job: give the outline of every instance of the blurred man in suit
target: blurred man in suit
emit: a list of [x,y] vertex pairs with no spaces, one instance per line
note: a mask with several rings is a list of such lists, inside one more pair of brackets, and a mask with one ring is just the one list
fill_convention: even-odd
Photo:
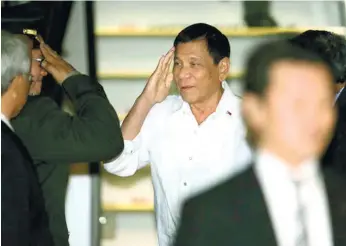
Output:
[[[30,95],[25,106],[19,115],[10,121],[16,132],[27,148],[37,169],[39,181],[42,188],[46,207],[50,222],[49,226],[56,246],[69,246],[69,234],[65,217],[65,200],[70,170],[69,165],[74,163],[97,162],[113,159],[123,151],[123,140],[120,128],[120,122],[101,85],[95,80],[78,72],[72,65],[68,63],[45,43],[38,43],[34,34],[31,40],[33,44],[31,69],[30,73],[32,77],[33,83],[30,89]],[[56,82],[65,92],[72,102],[75,112],[73,116],[63,111],[51,97],[40,96],[42,80],[49,72]],[[25,15],[20,12],[13,12],[15,15],[2,20],[2,27],[16,34],[23,34],[23,29],[32,29],[41,21],[36,15],[30,16],[31,12],[27,11]]]
[[346,198],[345,193],[346,181],[338,173],[328,169],[320,169],[318,161],[330,140],[335,120],[335,109],[329,106],[334,102],[333,82],[334,78],[330,68],[319,56],[285,42],[276,42],[261,45],[251,55],[246,67],[244,95],[242,105],[244,119],[248,127],[256,133],[255,143],[256,153],[254,164],[248,169],[235,177],[192,199],[185,204],[175,246],[252,246],[256,245],[275,246],[293,246],[297,245],[312,246],[346,246]]
[[313,30],[309,30],[291,39],[290,42],[303,48],[316,53],[322,57],[325,61],[329,63],[332,68],[336,78],[334,82],[335,92],[335,106],[338,111],[338,118],[334,136],[322,160],[323,164],[332,166],[346,174],[346,92],[344,89],[346,82],[346,42],[345,37],[328,31]]
[[46,246],[53,245],[52,238],[48,227],[49,225],[41,189],[39,185],[36,172],[33,165],[32,160],[23,144],[16,135],[10,122],[10,120],[18,114],[26,102],[30,85],[31,79],[29,74],[31,61],[31,53],[28,40],[13,35],[3,31],[1,33],[1,70],[2,74],[1,81],[1,245],[19,246],[28,245]]

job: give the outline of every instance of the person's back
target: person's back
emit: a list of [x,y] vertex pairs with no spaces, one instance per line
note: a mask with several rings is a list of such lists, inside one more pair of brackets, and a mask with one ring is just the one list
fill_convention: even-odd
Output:
[[20,246],[24,245],[47,246],[54,245],[51,234],[49,230],[49,222],[45,207],[41,188],[38,182],[37,175],[30,156],[21,141],[16,135],[9,120],[17,115],[25,103],[28,93],[30,85],[30,80],[28,75],[30,64],[29,46],[23,39],[2,31],[1,38],[2,67],[1,88],[1,177],[1,241],[2,245]]
[[1,215],[2,221],[1,225],[2,235],[1,239],[2,245],[9,245],[13,246],[18,245],[53,245],[52,238],[49,229],[49,223],[40,186],[38,182],[37,175],[29,155],[19,139],[6,124],[2,122],[1,129],[1,181],[2,185],[1,192],[1,208],[2,212]]

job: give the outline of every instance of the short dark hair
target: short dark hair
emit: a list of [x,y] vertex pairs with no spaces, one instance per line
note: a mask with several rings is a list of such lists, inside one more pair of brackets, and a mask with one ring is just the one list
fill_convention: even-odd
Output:
[[308,30],[288,40],[293,44],[310,51],[314,52],[323,58],[327,62],[329,63],[331,67],[336,78],[335,83],[342,83],[346,81],[346,41],[344,37],[340,35],[328,31],[320,30]]
[[249,92],[261,96],[265,95],[269,84],[269,73],[272,66],[276,63],[282,61],[286,61],[305,62],[310,63],[321,64],[325,65],[330,72],[333,77],[332,71],[330,67],[321,57],[316,54],[303,49],[299,47],[295,46],[290,43],[286,41],[269,41],[271,42],[264,43],[256,47],[254,51],[250,55],[247,61],[246,66],[246,70],[244,76],[244,92]]
[[215,27],[204,23],[197,23],[187,27],[180,32],[177,36],[174,41],[174,47],[181,43],[185,43],[197,40],[205,40],[207,44],[209,53],[213,59],[214,63],[217,64],[225,57],[230,58],[230,46],[228,38],[219,30]]

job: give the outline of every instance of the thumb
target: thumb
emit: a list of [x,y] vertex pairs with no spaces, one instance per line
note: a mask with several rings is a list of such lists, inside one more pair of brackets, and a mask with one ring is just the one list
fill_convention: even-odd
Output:
[[169,73],[166,78],[166,79],[165,83],[166,87],[170,88],[173,80],[173,74],[171,73]]

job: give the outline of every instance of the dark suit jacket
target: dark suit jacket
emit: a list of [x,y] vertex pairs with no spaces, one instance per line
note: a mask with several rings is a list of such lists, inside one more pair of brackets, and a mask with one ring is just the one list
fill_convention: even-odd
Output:
[[41,189],[39,185],[36,173],[30,157],[19,139],[5,123],[1,122],[1,245],[8,246],[19,246],[30,245],[37,246],[49,246],[54,244],[48,226],[48,220]]
[[336,102],[336,106],[338,109],[338,118],[333,138],[321,162],[326,166],[330,165],[337,170],[343,172],[346,176],[346,87],[341,93],[338,98]]
[[29,99],[19,116],[12,120],[14,128],[31,155],[37,168],[39,180],[42,188],[50,223],[50,228],[56,245],[61,246],[69,245],[68,240],[68,232],[65,217],[65,199],[69,173],[69,164],[84,162],[98,162],[114,158],[123,151],[123,141],[118,116],[108,100],[101,85],[86,75],[76,75],[67,79],[63,84],[63,88],[73,103],[76,112],[73,117],[62,111],[53,100],[47,97],[34,97]]
[[[174,246],[276,246],[277,244],[274,232],[266,206],[262,192],[254,172],[252,168],[248,168],[245,172],[188,201],[184,207],[180,226],[177,232],[177,237]],[[334,241],[334,246],[346,246],[346,192],[345,194],[346,181],[338,174],[329,170],[325,170],[324,174],[330,208]]]

